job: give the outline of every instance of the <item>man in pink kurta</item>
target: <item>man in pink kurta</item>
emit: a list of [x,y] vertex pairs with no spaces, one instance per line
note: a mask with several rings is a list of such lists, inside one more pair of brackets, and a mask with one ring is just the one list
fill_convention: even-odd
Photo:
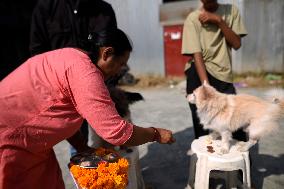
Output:
[[133,126],[122,119],[118,114],[106,88],[102,72],[94,65],[86,54],[79,50],[71,48],[64,48],[35,56],[29,59],[17,69],[0,82],[0,188],[24,188],[31,189],[36,188],[45,189],[60,189],[64,187],[60,169],[53,150],[53,146],[65,139],[73,135],[80,127],[83,119],[86,119],[99,135],[107,141],[115,145],[119,145],[123,144],[131,137],[133,130]]

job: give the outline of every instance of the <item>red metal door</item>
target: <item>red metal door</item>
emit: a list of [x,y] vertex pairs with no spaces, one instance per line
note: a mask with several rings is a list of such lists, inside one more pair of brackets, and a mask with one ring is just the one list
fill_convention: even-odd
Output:
[[166,76],[184,76],[184,67],[186,62],[188,61],[189,57],[183,56],[181,53],[182,39],[182,35],[183,25],[176,25],[172,26],[164,26],[164,49]]

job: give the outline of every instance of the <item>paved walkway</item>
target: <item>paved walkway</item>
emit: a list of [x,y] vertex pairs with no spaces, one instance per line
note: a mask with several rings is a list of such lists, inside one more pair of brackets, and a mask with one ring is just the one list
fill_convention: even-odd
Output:
[[[190,150],[190,145],[194,138],[192,125],[190,111],[184,96],[180,89],[176,88],[157,88],[153,89],[133,89],[131,90],[141,92],[146,101],[134,104],[131,108],[133,121],[136,125],[143,126],[153,126],[171,129],[177,141],[174,145],[162,145],[155,143],[150,143],[139,146],[140,158],[140,162],[142,166],[142,172],[145,182],[157,189],[183,189],[186,185],[189,172],[190,153],[187,152]],[[284,121],[278,132],[263,139],[251,151],[252,163],[252,181],[257,189],[284,189]],[[69,147],[66,141],[60,143],[55,147],[56,153],[62,169],[66,187],[66,189],[75,189],[67,168],[67,164],[69,160]],[[246,88],[237,90],[240,93],[246,93],[258,96],[262,94],[265,89],[252,89]]]

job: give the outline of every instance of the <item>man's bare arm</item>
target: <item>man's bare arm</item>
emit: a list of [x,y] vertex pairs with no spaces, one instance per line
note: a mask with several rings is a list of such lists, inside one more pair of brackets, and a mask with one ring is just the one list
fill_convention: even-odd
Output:
[[217,24],[218,26],[221,30],[227,42],[232,48],[236,50],[240,48],[241,46],[241,37],[234,32],[231,28],[230,29],[222,18],[218,24]]
[[209,12],[204,10],[205,11],[202,11],[199,17],[199,19],[202,24],[207,23],[212,23],[217,25],[221,30],[227,42],[230,46],[236,50],[240,48],[241,46],[241,40],[240,36],[235,33],[226,23],[222,18],[222,17],[217,14]]
[[203,57],[201,52],[198,52],[193,54],[195,65],[199,78],[202,84],[205,81],[207,81],[208,84],[209,82],[207,74],[206,69],[204,62]]

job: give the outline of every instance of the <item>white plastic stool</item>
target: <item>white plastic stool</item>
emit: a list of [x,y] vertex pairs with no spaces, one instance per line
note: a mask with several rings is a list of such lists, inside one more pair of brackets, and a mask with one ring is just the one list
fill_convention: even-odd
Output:
[[[250,170],[249,152],[241,152],[237,151],[236,146],[231,146],[230,150],[228,154],[220,154],[221,142],[220,140],[212,140],[210,145],[209,142],[209,136],[203,136],[198,139],[194,140],[191,145],[191,149],[193,153],[197,155],[196,169],[195,174],[191,172],[194,170],[191,164],[190,173],[190,178],[195,175],[195,179],[194,188],[197,189],[209,189],[209,179],[210,171],[214,170],[225,171],[242,170],[243,174],[243,186],[249,188],[251,187]],[[215,152],[209,152],[207,146],[212,146]]]

